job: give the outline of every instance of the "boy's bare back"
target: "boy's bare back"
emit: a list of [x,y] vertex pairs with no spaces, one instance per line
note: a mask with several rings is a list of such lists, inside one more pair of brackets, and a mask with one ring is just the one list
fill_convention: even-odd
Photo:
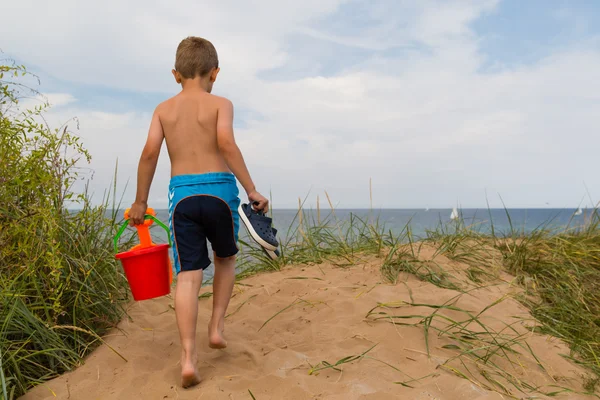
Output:
[[218,127],[222,130],[229,130],[232,123],[232,105],[227,99],[213,95],[204,91],[196,91],[182,92],[161,104],[156,110],[162,127],[171,163],[171,172],[172,176],[187,174],[198,174],[210,172],[231,172],[219,148]]

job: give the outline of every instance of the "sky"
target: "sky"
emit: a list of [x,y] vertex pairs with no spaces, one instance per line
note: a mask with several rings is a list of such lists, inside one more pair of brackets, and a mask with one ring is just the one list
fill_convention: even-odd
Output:
[[[259,191],[272,197],[274,208],[294,208],[301,197],[310,206],[327,193],[338,208],[370,207],[370,181],[374,208],[415,208],[490,207],[589,207],[600,200],[600,176],[597,161],[600,138],[600,2],[594,0],[306,0],[302,2],[281,0],[147,2],[142,0],[92,2],[57,0],[50,2],[23,0],[2,4],[3,21],[0,25],[0,46],[3,56],[24,64],[42,80],[39,88],[52,105],[47,118],[56,127],[68,121],[80,136],[92,155],[90,186],[97,202],[111,185],[118,159],[118,189],[126,206],[134,200],[137,165],[155,106],[180,90],[171,75],[177,44],[189,35],[207,37],[218,50],[221,70],[212,93],[228,97],[235,106],[235,135]],[[150,193],[150,207],[165,208],[170,173],[168,156],[164,147]]]

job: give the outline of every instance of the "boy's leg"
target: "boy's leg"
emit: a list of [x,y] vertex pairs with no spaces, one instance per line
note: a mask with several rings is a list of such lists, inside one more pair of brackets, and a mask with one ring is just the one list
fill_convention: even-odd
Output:
[[211,319],[208,326],[209,346],[212,348],[224,348],[228,345],[223,336],[224,326],[224,320],[226,312],[232,293],[235,281],[235,267],[236,255],[224,258],[219,257],[215,254],[214,260],[215,268],[213,284],[213,310]]
[[179,330],[182,349],[181,359],[182,375],[182,386],[185,388],[198,384],[200,381],[196,368],[197,360],[196,337],[196,331],[198,308],[198,295],[201,287],[203,276],[203,270],[194,270],[192,271],[182,271],[178,274],[175,297],[175,305],[176,317]]

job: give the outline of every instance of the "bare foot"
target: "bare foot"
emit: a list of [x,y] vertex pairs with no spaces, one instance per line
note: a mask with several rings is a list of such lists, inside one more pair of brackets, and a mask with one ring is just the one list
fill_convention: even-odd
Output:
[[209,342],[209,347],[213,349],[223,349],[227,347],[227,341],[223,338],[224,327],[224,323],[220,322],[217,328],[212,328],[212,320],[209,324],[208,334]]
[[181,384],[183,388],[189,388],[194,386],[200,383],[200,378],[196,369],[196,363],[193,361],[184,362],[182,361]]

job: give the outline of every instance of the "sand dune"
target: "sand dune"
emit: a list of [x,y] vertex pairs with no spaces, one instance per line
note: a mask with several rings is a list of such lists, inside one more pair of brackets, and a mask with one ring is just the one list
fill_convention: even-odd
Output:
[[[423,304],[441,304],[457,295],[456,291],[440,288],[407,274],[395,285],[384,283],[379,270],[381,260],[369,258],[352,267],[344,268],[331,265],[291,267],[280,272],[260,274],[244,280],[235,288],[225,332],[230,346],[224,350],[208,349],[205,327],[210,315],[211,299],[201,299],[199,321],[199,368],[203,381],[199,386],[186,390],[179,387],[179,346],[172,298],[168,297],[132,304],[129,317],[120,324],[120,329],[107,337],[106,342],[128,360],[123,360],[105,344],[93,353],[80,368],[32,390],[22,399],[251,399],[250,390],[256,399],[329,399],[409,399],[420,400],[449,399],[499,400],[509,398],[498,385],[493,392],[477,381],[460,378],[452,370],[437,367],[458,353],[448,338],[439,338],[434,331],[429,334],[431,358],[427,356],[423,328],[394,325],[389,320],[366,318],[368,312],[379,304],[402,301]],[[511,297],[482,314],[482,319],[494,330],[513,322],[515,331],[526,333],[526,339],[540,361],[523,351],[513,357],[519,362],[512,365],[498,355],[498,362],[521,381],[553,391],[552,384],[579,390],[581,369],[559,355],[568,353],[566,346],[556,339],[526,332],[525,326],[532,324],[527,310]],[[496,286],[474,290],[462,296],[455,305],[476,313],[500,298],[517,290],[508,283],[502,283]],[[324,361],[333,364],[346,356],[359,355],[373,346],[367,357],[340,366],[341,370],[325,369],[309,375],[310,368]],[[395,315],[428,314],[434,311],[426,306],[406,306],[385,311]],[[530,398],[505,382],[505,387],[517,398]],[[440,310],[441,315],[460,319],[459,311]],[[490,384],[478,374],[476,365],[466,363],[482,383]],[[562,394],[558,398],[571,399],[590,398],[582,395]],[[458,371],[465,371],[458,359],[448,364]],[[428,376],[424,379],[410,383],[411,388],[396,383]],[[459,264],[443,260],[448,268],[461,269]],[[281,310],[285,310],[264,325],[266,321]]]

